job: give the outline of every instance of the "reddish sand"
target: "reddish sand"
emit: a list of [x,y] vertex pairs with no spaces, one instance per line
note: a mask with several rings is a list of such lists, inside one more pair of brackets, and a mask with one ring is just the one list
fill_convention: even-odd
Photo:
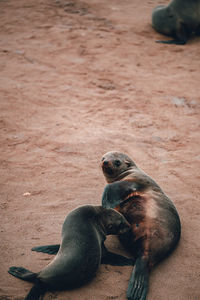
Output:
[[[129,154],[141,168],[155,179],[173,200],[180,214],[182,225],[182,238],[177,250],[167,259],[153,270],[150,279],[150,287],[147,300],[200,300],[200,211],[199,204],[200,136],[199,132],[200,84],[200,38],[193,38],[184,46],[177,46],[158,44],[154,41],[163,37],[151,28],[151,11],[157,5],[169,1],[119,0],[68,1],[60,0],[0,0],[0,63],[1,75],[0,86],[1,92],[0,107],[1,213],[0,299],[22,299],[33,285],[19,280],[6,273],[10,265],[23,266],[37,272],[51,260],[52,256],[30,251],[33,246],[59,242],[62,223],[67,213],[77,206],[89,203],[97,205],[101,203],[101,196],[105,183],[99,164],[101,156],[109,150],[118,150]],[[102,265],[96,277],[90,284],[73,291],[46,293],[45,299],[95,300],[112,299],[126,300],[125,294],[132,268],[108,266]],[[116,237],[109,237],[106,243],[107,247],[113,251],[126,254]]]

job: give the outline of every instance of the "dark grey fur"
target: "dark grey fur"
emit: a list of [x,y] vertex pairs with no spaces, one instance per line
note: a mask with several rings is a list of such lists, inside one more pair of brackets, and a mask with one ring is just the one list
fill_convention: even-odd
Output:
[[[62,229],[62,241],[57,254],[51,263],[46,266],[43,270],[38,273],[34,273],[26,269],[19,267],[12,267],[8,270],[10,274],[23,280],[34,282],[34,285],[25,299],[28,300],[38,300],[44,294],[47,289],[70,289],[81,285],[87,282],[94,277],[101,262],[104,259],[112,258],[112,253],[108,252],[104,245],[106,235],[115,234],[121,234],[127,232],[130,228],[130,226],[123,216],[119,213],[112,209],[106,209],[100,206],[85,205],[78,208],[69,213],[64,222]],[[115,259],[116,257],[124,259],[125,265],[128,259],[130,264],[131,264],[129,259],[113,253]]]

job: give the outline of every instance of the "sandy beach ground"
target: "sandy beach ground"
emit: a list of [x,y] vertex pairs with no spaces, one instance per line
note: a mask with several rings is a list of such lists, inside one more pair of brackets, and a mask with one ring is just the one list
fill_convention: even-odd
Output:
[[[36,272],[42,269],[53,257],[46,254],[32,252],[31,247],[60,242],[61,227],[66,214],[77,206],[90,203],[96,205],[101,204],[101,196],[106,183],[100,168],[100,158],[106,151],[117,150],[127,153],[146,173],[153,177],[174,202],[180,214],[182,225],[182,237],[179,246],[171,256],[155,268],[151,274],[148,300],[200,300],[200,206],[199,201],[200,151],[200,38],[194,37],[185,46],[167,45],[155,43],[157,39],[167,39],[154,31],[151,26],[151,12],[155,6],[169,1],[119,0],[68,1],[60,0],[0,0],[0,185],[0,206],[1,212],[0,223],[0,300],[22,300],[33,284],[16,279],[7,273],[9,266],[22,266]],[[101,265],[98,273],[92,282],[82,288],[71,291],[55,292],[47,292],[44,299],[75,300],[107,300],[112,299],[125,300],[127,287],[132,268]],[[116,237],[109,237],[106,242],[107,247],[114,252],[128,255],[119,243]]]

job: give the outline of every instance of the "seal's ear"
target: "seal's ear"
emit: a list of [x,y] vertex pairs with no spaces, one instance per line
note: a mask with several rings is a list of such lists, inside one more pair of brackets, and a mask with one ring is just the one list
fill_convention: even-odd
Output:
[[127,167],[130,167],[131,166],[131,162],[127,160],[125,160],[125,165],[126,163]]
[[169,21],[170,23],[170,19],[174,24],[175,18],[175,14],[171,7],[169,6],[167,7],[166,7],[164,11],[165,11],[165,13],[164,17],[168,23]]

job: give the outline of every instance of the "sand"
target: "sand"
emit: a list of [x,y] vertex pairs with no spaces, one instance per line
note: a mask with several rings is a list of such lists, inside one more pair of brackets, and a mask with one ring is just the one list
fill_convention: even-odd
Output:
[[[46,254],[31,252],[31,247],[59,242],[62,223],[67,213],[79,205],[88,204],[100,205],[105,182],[100,166],[101,157],[106,151],[117,150],[127,153],[146,173],[153,177],[174,202],[180,214],[182,225],[182,237],[179,246],[171,256],[153,270],[150,279],[150,286],[147,300],[200,300],[200,210],[199,206],[200,134],[200,38],[194,37],[185,46],[167,45],[155,43],[157,39],[167,39],[154,31],[151,26],[151,12],[155,6],[169,1],[119,0],[68,1],[60,0],[0,0],[0,72],[0,171],[1,193],[0,299],[22,299],[33,285],[19,280],[6,273],[10,265],[22,266],[36,272],[45,266],[53,257]],[[91,283],[77,290],[51,293],[45,294],[45,299],[77,300],[126,299],[126,291],[132,268],[101,265],[98,274]],[[114,252],[128,255],[114,236],[108,238],[106,242],[107,247]]]

